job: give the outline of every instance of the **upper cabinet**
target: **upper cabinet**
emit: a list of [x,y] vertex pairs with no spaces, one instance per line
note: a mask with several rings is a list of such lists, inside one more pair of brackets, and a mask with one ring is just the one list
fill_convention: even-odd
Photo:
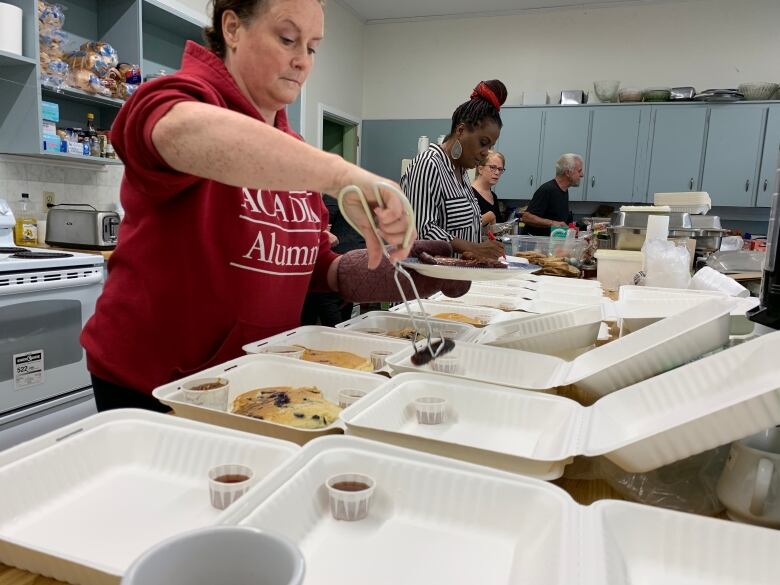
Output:
[[538,108],[515,108],[503,110],[502,115],[503,127],[499,141],[496,148],[505,156],[507,171],[496,186],[500,197],[507,199],[530,199],[540,183],[538,173],[539,165],[543,110]]
[[[578,154],[587,160],[591,108],[565,107],[545,108],[541,162],[539,171],[542,184],[555,176],[555,164],[561,155],[568,153]],[[573,187],[569,189],[569,200],[574,201],[584,200],[584,184],[579,187]],[[587,177],[588,169],[586,163],[585,173]]]
[[760,207],[771,207],[771,196],[775,191],[776,172],[778,167],[778,162],[780,155],[780,107],[774,107],[769,109],[763,149],[763,154],[757,188],[758,191],[756,205]]
[[680,106],[665,105],[653,108],[651,128],[650,167],[647,193],[649,202],[653,202],[653,193],[668,192],[698,191],[703,152],[707,113],[707,106],[684,105]]
[[624,202],[633,200],[641,116],[647,113],[640,107],[623,107],[619,108],[594,108],[590,147],[590,152],[583,180],[587,182],[587,199],[593,201]]
[[711,106],[705,155],[705,162],[701,190],[709,192],[713,206],[753,206],[755,199],[757,177],[764,132],[764,125],[767,107],[758,105],[734,108]]

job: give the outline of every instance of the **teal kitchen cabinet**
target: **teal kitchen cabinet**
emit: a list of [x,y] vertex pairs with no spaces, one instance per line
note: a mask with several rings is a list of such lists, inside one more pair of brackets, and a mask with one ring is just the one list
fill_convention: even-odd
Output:
[[761,207],[771,207],[771,196],[775,191],[776,172],[778,164],[778,158],[780,155],[780,105],[769,105],[764,145],[761,166],[757,188],[758,192],[757,195],[756,206]]
[[646,200],[652,204],[654,193],[699,191],[701,167],[704,150],[704,141],[707,118],[707,106],[685,105],[678,106],[665,105],[653,108],[651,116],[651,140],[647,196]]
[[593,115],[589,155],[585,179],[587,201],[624,202],[633,200],[641,119],[643,114],[647,115],[647,110],[640,106],[615,108],[594,108]]
[[702,184],[702,190],[710,194],[713,206],[736,206],[745,207],[754,205],[760,156],[764,135],[764,124],[767,107],[760,105],[739,105],[742,107],[730,107],[711,106],[710,110]]
[[[586,161],[590,126],[591,108],[560,106],[556,108],[546,108],[544,118],[542,151],[539,175],[541,184],[555,177],[555,164],[561,155],[568,153],[578,154]],[[584,184],[579,187],[573,187],[569,189],[569,201],[579,201],[584,200]],[[585,175],[587,176],[588,170],[586,162]]]
[[506,108],[501,112],[503,124],[500,138],[496,147],[505,157],[507,170],[496,187],[499,195],[503,199],[530,199],[539,185],[539,167],[540,149],[543,115],[543,110],[539,108]]

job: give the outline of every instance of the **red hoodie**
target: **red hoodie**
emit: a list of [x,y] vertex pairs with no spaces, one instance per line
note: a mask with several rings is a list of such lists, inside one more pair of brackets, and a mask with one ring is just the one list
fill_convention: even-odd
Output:
[[[121,186],[121,200],[125,213],[118,245],[109,262],[109,275],[93,316],[86,325],[81,337],[91,372],[102,379],[149,393],[157,386],[241,355],[241,345],[299,326],[302,305],[308,290],[327,291],[327,269],[337,256],[330,249],[326,233],[328,212],[319,194],[307,191],[273,192],[234,187],[178,172],[166,164],[150,140],[154,126],[175,104],[184,101],[198,101],[222,107],[262,120],[261,116],[244,96],[218,56],[195,43],[187,43],[180,72],[142,85],[120,111],[112,128],[112,141],[126,168]],[[275,128],[292,135],[284,109],[276,115]]]

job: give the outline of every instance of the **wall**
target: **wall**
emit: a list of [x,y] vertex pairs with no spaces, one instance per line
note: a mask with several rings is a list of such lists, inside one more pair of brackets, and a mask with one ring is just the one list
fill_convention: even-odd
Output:
[[53,163],[25,157],[0,155],[0,198],[5,199],[13,206],[23,193],[29,193],[31,200],[40,214],[43,210],[43,191],[55,192],[55,203],[88,203],[99,209],[113,209],[119,199],[119,187],[124,167],[120,165],[104,166],[83,164],[74,166],[66,163]]
[[514,104],[519,92],[545,90],[554,94],[562,89],[592,89],[594,79],[620,79],[623,87],[694,85],[699,91],[712,87],[734,87],[742,81],[780,81],[777,57],[780,52],[780,2],[776,0],[691,0],[683,2],[590,9],[571,9],[509,16],[372,25],[366,27],[363,116],[367,119],[449,117],[453,109],[466,98],[479,79],[500,78],[509,86],[510,102]]
[[321,44],[315,57],[315,65],[305,86],[303,103],[304,117],[303,135],[307,142],[318,146],[321,142],[318,126],[320,104],[354,119],[361,120],[363,116],[364,25],[352,12],[337,1],[330,0],[325,11],[325,39]]

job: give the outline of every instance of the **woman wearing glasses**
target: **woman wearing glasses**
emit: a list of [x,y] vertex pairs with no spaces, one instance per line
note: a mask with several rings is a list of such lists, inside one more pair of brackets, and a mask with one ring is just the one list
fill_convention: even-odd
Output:
[[493,189],[505,171],[505,157],[498,151],[490,150],[485,160],[477,167],[475,180],[472,184],[472,188],[480,209],[482,226],[490,225],[504,220],[499,205],[499,200]]
[[493,80],[479,83],[468,100],[456,108],[452,116],[451,132],[441,145],[432,144],[412,161],[401,179],[400,184],[415,211],[417,228],[420,239],[450,242],[453,252],[461,254],[467,253],[478,258],[499,259],[504,253],[503,244],[489,240],[481,243],[481,213],[473,192],[467,171],[476,167],[486,158],[490,149],[498,139],[502,123],[499,111],[507,96],[507,90],[500,80]]

